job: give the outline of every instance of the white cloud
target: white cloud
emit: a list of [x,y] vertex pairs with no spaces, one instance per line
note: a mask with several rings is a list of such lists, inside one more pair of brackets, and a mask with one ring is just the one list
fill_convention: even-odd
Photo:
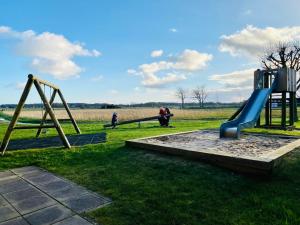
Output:
[[266,48],[273,44],[277,44],[279,42],[287,42],[291,41],[300,40],[300,26],[289,27],[277,28],[272,27],[260,28],[255,27],[251,25],[249,25],[242,30],[230,35],[225,35],[221,36],[221,42],[218,49],[222,52],[227,52],[234,56],[245,56],[253,58],[256,58],[260,56],[265,52]]
[[155,50],[151,52],[151,57],[156,58],[154,57],[159,57],[163,55],[163,50]]
[[175,33],[179,31],[175,28],[170,28],[169,31]]
[[173,57],[166,61],[160,61],[147,64],[143,64],[138,67],[138,70],[133,70],[131,69],[127,71],[130,74],[135,74],[140,76],[143,78],[142,82],[142,86],[155,88],[166,86],[164,85],[177,82],[187,79],[187,77],[190,73],[204,69],[207,65],[208,62],[212,60],[213,56],[210,54],[205,53],[201,53],[195,50],[186,49],[178,55]]
[[103,80],[104,77],[102,75],[98,75],[98,76],[93,77],[92,76],[91,81],[96,82]]
[[95,50],[91,50],[85,49],[83,43],[72,42],[67,39],[62,35],[57,34],[48,32],[45,32],[38,34],[31,30],[20,32],[12,30],[10,27],[6,27],[2,26],[0,29],[0,36],[11,38],[13,38],[19,41],[16,46],[16,54],[32,58],[30,65],[31,67],[39,72],[49,74],[53,76],[58,79],[66,79],[79,76],[78,75],[84,70],[74,62],[73,58],[77,56],[84,56],[97,57],[101,55],[100,51]]
[[229,73],[223,74],[215,74],[210,76],[209,80],[215,81],[222,85],[229,88],[230,87],[240,87],[242,88],[251,86],[252,88],[253,86],[253,78],[255,69],[254,68],[250,68],[252,69],[248,69],[239,71],[234,71]]
[[139,75],[137,71],[134,69],[128,69],[127,72],[129,75]]
[[215,81],[222,86],[218,87],[220,88],[208,89],[209,95],[214,95],[219,97],[222,102],[239,102],[248,98],[249,98],[250,95],[253,89],[253,79],[255,68],[251,68],[251,69],[242,70],[238,71],[234,71],[229,73],[221,74],[216,74],[209,76],[209,80]]

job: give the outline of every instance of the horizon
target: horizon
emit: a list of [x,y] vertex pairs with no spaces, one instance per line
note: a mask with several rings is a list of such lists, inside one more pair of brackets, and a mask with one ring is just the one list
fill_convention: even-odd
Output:
[[[300,16],[295,6],[298,5],[296,0],[281,1],[275,0],[241,2],[236,0],[211,2],[190,0],[186,1],[118,1],[117,3],[93,1],[78,1],[70,3],[66,1],[48,0],[41,2],[34,0],[23,2],[12,0],[1,2],[0,13],[0,55],[1,61],[0,104],[17,104],[27,79],[27,75],[31,73],[60,87],[68,102],[79,103],[137,104],[149,102],[180,102],[175,96],[176,89],[180,87],[191,90],[197,86],[205,85],[208,95],[207,101],[224,103],[241,102],[249,97],[253,89],[253,71],[261,67],[259,57],[265,52],[267,47],[282,41],[300,41]],[[26,103],[32,104],[40,101],[35,91],[29,97]],[[262,13],[272,3],[272,14]]]

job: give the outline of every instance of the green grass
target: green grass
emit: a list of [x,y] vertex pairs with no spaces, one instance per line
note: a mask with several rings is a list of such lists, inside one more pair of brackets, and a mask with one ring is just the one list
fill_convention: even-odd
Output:
[[[90,212],[87,216],[102,224],[109,225],[134,225],[138,224],[155,225],[233,224],[300,224],[300,151],[295,151],[287,157],[272,177],[261,179],[244,176],[203,163],[190,161],[176,157],[153,153],[142,150],[125,147],[124,141],[129,139],[198,129],[217,128],[222,121],[176,121],[172,124],[177,128],[159,128],[156,123],[150,123],[142,124],[142,128],[138,129],[136,124],[123,126],[115,130],[107,129],[108,139],[107,143],[95,145],[89,145],[68,150],[61,148],[54,148],[8,152],[0,160],[0,170],[31,165],[39,166],[63,176],[77,183],[113,199],[113,203],[106,207]],[[79,124],[83,133],[103,132],[102,124],[97,123]],[[35,131],[16,131],[13,135],[14,139],[34,137]],[[6,129],[6,125],[0,125],[0,138],[2,138]],[[68,133],[72,133],[72,126],[64,124],[64,130]],[[56,135],[55,130],[46,135]],[[292,134],[299,135],[300,131],[293,131]],[[268,131],[275,133],[280,131]],[[265,130],[258,130],[265,133]]]

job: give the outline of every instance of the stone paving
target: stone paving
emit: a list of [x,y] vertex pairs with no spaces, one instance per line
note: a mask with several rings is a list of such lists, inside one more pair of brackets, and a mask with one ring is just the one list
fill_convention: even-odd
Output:
[[111,202],[111,200],[90,191],[72,182],[57,176],[40,168],[33,166],[29,166],[0,172],[0,225],[46,225],[50,224],[57,225],[89,225],[93,224],[80,216],[79,214],[105,206]]

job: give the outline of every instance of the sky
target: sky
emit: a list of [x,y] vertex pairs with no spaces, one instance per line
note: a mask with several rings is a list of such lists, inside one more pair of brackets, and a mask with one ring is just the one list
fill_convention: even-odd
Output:
[[[253,71],[261,67],[259,59],[268,47],[282,41],[291,41],[300,40],[300,15],[298,9],[299,2],[292,0],[281,1],[275,0],[225,0],[162,0],[118,0],[112,1],[94,0],[0,0],[0,104],[17,103],[27,80],[27,75],[31,74],[55,84],[60,87],[68,102],[102,103],[127,104],[153,101],[158,102],[168,101],[179,102],[174,92],[180,87],[190,91],[199,86],[205,85],[208,95],[208,101],[228,102],[241,101],[249,97],[253,88]],[[37,103],[41,101],[34,90],[28,99],[27,103]],[[45,92],[48,97],[51,91],[46,88]],[[192,101],[190,94],[188,101]]]

